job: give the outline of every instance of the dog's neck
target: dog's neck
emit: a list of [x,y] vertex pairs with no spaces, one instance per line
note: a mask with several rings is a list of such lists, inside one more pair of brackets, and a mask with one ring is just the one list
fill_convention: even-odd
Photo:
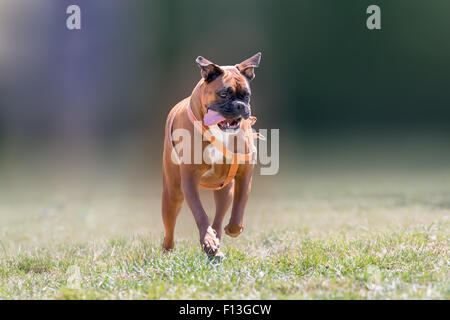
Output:
[[207,110],[203,103],[202,99],[202,95],[204,88],[203,83],[204,85],[204,81],[202,78],[197,84],[191,94],[189,102],[194,115],[198,120],[203,122],[203,118]]

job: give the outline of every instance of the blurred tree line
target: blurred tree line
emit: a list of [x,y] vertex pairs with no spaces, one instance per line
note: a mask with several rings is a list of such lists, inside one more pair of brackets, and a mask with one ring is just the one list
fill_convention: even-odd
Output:
[[[201,55],[219,64],[235,64],[259,51],[263,53],[261,66],[252,85],[254,94],[252,101],[259,128],[279,128],[291,137],[342,134],[430,132],[441,135],[450,134],[450,43],[449,2],[441,0],[425,1],[308,0],[298,1],[248,0],[244,1],[136,0],[74,0],[82,9],[82,31],[70,31],[65,28],[67,2],[53,0],[33,1],[3,0],[0,11],[0,134],[4,143],[30,142],[55,140],[74,144],[97,141],[106,147],[121,137],[138,137],[160,144],[165,118],[172,105],[189,94],[200,77],[194,58]],[[366,6],[377,3],[381,8],[382,30],[371,31],[366,28]]]

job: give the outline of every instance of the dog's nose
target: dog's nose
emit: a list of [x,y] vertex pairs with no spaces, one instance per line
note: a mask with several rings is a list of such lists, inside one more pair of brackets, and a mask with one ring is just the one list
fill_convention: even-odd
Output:
[[251,111],[250,110],[250,106],[245,103],[241,101],[234,101],[232,105],[233,105],[234,116],[240,116],[246,119],[250,116]]
[[241,112],[245,110],[246,106],[246,104],[242,102],[238,101],[235,101],[234,104],[235,109],[239,112]]

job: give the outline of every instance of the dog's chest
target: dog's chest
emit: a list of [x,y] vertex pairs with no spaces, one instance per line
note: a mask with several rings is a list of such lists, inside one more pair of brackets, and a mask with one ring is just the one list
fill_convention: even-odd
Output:
[[[223,153],[213,145],[209,144],[204,150],[204,155],[203,153],[205,163],[210,164],[211,168],[203,174],[203,177],[220,176],[227,174],[224,170],[223,164],[226,163]],[[209,128],[214,137],[218,140],[229,150],[233,150],[234,146],[233,140],[237,134],[223,132],[216,126],[210,126]]]
[[[208,127],[210,131],[216,140],[220,141],[228,150],[234,150],[234,140],[237,134],[231,133],[224,132],[219,129],[217,125]],[[214,145],[210,144],[205,148],[204,153],[204,158],[206,163],[214,165],[215,164],[223,164],[224,160],[224,156],[222,152],[215,147]]]
[[204,159],[206,163],[210,164],[214,167],[215,164],[223,163],[223,154],[216,148],[211,144],[205,148],[204,155]]

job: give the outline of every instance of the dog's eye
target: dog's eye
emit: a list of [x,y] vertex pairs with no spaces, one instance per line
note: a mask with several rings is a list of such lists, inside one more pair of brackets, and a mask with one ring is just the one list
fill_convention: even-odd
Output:
[[228,93],[226,92],[222,92],[218,94],[219,96],[219,97],[223,98],[227,98],[228,97]]

